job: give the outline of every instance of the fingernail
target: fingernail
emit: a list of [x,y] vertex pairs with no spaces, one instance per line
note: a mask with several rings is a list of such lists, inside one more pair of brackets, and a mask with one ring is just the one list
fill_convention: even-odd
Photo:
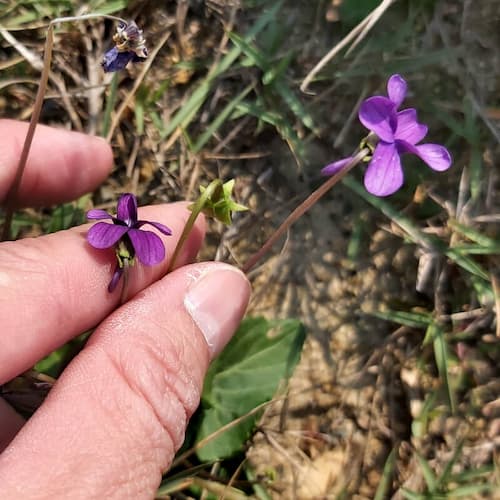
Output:
[[195,323],[203,334],[208,345],[212,359],[221,352],[234,333],[245,313],[250,295],[250,285],[245,275],[240,271],[230,266],[217,264],[215,268],[209,270],[194,282],[190,286],[184,298],[184,305]]

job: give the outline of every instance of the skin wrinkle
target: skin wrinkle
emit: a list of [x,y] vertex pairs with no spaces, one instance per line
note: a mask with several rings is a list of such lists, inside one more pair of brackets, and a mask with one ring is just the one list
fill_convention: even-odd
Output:
[[[170,338],[182,339],[184,335],[179,338],[178,333],[165,331],[165,323],[157,322],[148,307],[141,307],[142,300],[136,300],[133,306],[135,318],[130,317],[136,324],[141,317],[148,318],[146,324],[141,324],[141,330],[134,333],[143,341],[132,344],[117,343],[113,331],[119,331],[115,322],[105,325],[110,334],[101,335],[99,341],[105,348],[110,350],[109,356],[115,363],[119,372],[134,392],[145,397],[153,409],[159,421],[165,427],[172,426],[183,430],[176,435],[172,437],[176,447],[183,443],[184,430],[178,425],[179,419],[179,414],[175,413],[175,418],[171,417],[169,405],[165,405],[165,388],[171,389],[167,392],[176,397],[171,400],[178,400],[184,416],[181,420],[184,425],[199,403],[199,392],[198,385],[190,373],[183,369],[181,359],[193,359],[184,353],[180,354],[177,342],[170,342]],[[157,344],[157,337],[148,335],[149,331],[164,331],[163,339],[168,345]],[[151,388],[157,388],[155,396],[150,393]],[[124,367],[122,360],[129,360]],[[190,347],[191,352],[195,351],[195,347]],[[180,351],[185,352],[184,346]],[[162,407],[169,412],[162,411]],[[139,314],[138,309],[143,311]]]
[[[118,362],[122,368],[122,375],[131,390],[146,402],[157,420],[169,436],[175,449],[181,446],[185,433],[173,435],[171,431],[172,423],[180,420],[184,427],[188,422],[190,408],[186,408],[182,395],[186,390],[186,385],[183,379],[186,375],[183,370],[182,363],[175,353],[167,357],[168,350],[155,345],[148,338],[147,341],[134,345],[132,357],[128,353],[118,354],[122,359],[130,361],[125,366],[120,358]],[[165,394],[168,394],[169,404],[165,405]],[[138,363],[131,363],[137,359]]]
[[[153,327],[148,330],[153,330],[156,325],[157,331],[165,331],[164,342],[168,342],[168,345],[160,346],[156,352],[161,360],[161,365],[169,367],[169,373],[173,374],[172,380],[181,382],[181,387],[177,388],[177,384],[169,384],[176,394],[190,417],[197,407],[199,402],[199,387],[202,382],[202,377],[193,377],[193,370],[189,369],[189,365],[202,366],[206,365],[206,359],[192,359],[198,354],[199,350],[195,344],[188,339],[195,338],[183,331],[181,336],[177,329],[172,328],[170,324],[157,322],[154,316],[150,315],[148,320]],[[171,319],[173,325],[187,325],[187,318],[179,315],[178,319]],[[200,332],[195,332],[195,336],[200,336]],[[185,360],[189,360],[189,364],[185,364]],[[191,401],[189,398],[191,393],[193,397]],[[154,337],[150,340],[154,343]]]
[[[131,394],[134,399],[135,403],[129,404],[121,411],[116,412],[116,407],[109,413],[121,416],[116,427],[129,438],[135,438],[136,445],[129,448],[143,451],[140,460],[134,460],[134,465],[127,464],[127,470],[131,471],[130,476],[125,483],[135,483],[138,477],[144,478],[143,491],[147,490],[148,494],[160,484],[162,475],[162,468],[157,464],[164,464],[164,469],[171,462],[177,448],[173,437],[168,429],[164,427],[158,417],[154,408],[143,394],[135,389],[131,381],[118,360],[106,353],[108,358],[124,388],[126,393],[118,399],[114,397],[115,404],[121,406],[120,400],[126,399],[131,402]],[[123,419],[130,422],[129,427],[135,432],[124,432]],[[144,469],[144,473],[139,475],[137,469],[137,463]],[[144,431],[139,434],[138,429]],[[140,426],[136,425],[140,421]]]
[[[148,495],[155,484],[159,484],[161,477],[161,471],[158,467],[158,463],[170,461],[175,453],[173,441],[165,439],[166,435],[160,423],[152,413],[152,409],[137,391],[132,388],[129,382],[129,377],[118,359],[100,346],[93,346],[90,352],[85,354],[97,357],[99,364],[109,367],[115,375],[111,375],[113,380],[112,385],[116,390],[108,394],[106,390],[110,382],[110,373],[105,374],[106,383],[102,384],[103,378],[93,381],[91,394],[95,402],[92,407],[100,408],[106,417],[101,420],[106,426],[106,436],[116,433],[115,442],[123,442],[124,437],[132,442],[126,449],[142,450],[140,456],[133,455],[133,464],[129,463],[130,457],[124,457],[116,454],[116,450],[110,451],[110,457],[102,457],[102,449],[97,449],[100,456],[108,464],[114,460],[116,464],[113,468],[117,470],[129,470],[129,477],[123,477],[123,484],[136,483],[138,477],[143,477],[147,486]],[[138,476],[138,465],[145,470],[143,475]],[[116,492],[117,486],[115,482],[111,491]],[[121,463],[122,459],[126,459],[126,464]],[[97,387],[104,389],[104,394]],[[158,483],[153,480],[156,475]],[[89,376],[89,383],[93,377]],[[143,431],[138,434],[137,429]]]
[[[180,360],[189,358],[192,367],[192,357],[200,352],[196,342],[204,341],[191,320],[187,315],[168,322],[168,323],[157,321],[156,317],[168,317],[169,306],[161,306],[157,301],[151,302],[151,295],[158,296],[151,287],[143,292],[120,310],[120,314],[112,315],[106,323],[106,327],[99,332],[99,338],[95,340],[112,351],[111,356],[114,360],[116,351],[120,359],[138,359],[140,364],[144,365],[143,359],[154,359],[147,364],[159,366],[147,374],[146,379],[159,373],[164,380],[153,380],[153,385],[149,381],[143,383],[140,376],[136,376],[128,383],[135,392],[146,397],[163,426],[173,428],[172,421],[180,431],[177,436],[171,436],[177,448],[182,443],[184,432],[182,425],[178,425],[179,418],[173,418],[171,422],[161,415],[165,400],[165,390],[161,386],[170,387],[172,392],[180,403],[185,416],[182,423],[193,413],[199,403],[201,379],[197,381],[192,377],[192,373],[178,368],[183,366]],[[140,330],[135,329],[134,336],[144,341],[131,345],[124,339],[125,345],[117,339],[114,332],[119,331],[129,320],[131,324],[140,324]],[[179,335],[178,331],[170,331],[170,324],[190,325],[193,335]],[[162,342],[169,342],[155,347],[158,337],[148,333],[163,331]],[[118,359],[118,371],[129,380],[128,366],[122,367]],[[161,396],[151,396],[148,391],[148,387],[161,387],[157,392]],[[206,359],[195,360],[195,366],[206,366]],[[136,371],[138,365],[132,362],[132,370]],[[157,302],[152,312],[151,304]],[[166,309],[164,314],[157,308]],[[169,353],[167,357],[162,353]]]

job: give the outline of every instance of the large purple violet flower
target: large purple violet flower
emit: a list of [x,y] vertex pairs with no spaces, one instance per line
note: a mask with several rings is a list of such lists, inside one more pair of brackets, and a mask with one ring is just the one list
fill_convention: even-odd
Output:
[[87,212],[87,218],[95,220],[111,219],[113,224],[98,222],[88,230],[87,239],[91,246],[100,249],[115,247],[118,263],[108,289],[112,293],[123,273],[126,259],[127,264],[132,264],[136,255],[141,263],[147,266],[152,266],[161,262],[165,256],[165,249],[162,240],[153,232],[140,229],[144,224],[149,224],[165,235],[172,235],[171,229],[160,223],[137,219],[137,202],[134,194],[124,193],[118,200],[116,218],[101,209],[93,209]]
[[[386,196],[394,193],[402,186],[404,178],[401,162],[401,154],[410,153],[417,155],[431,168],[436,171],[443,171],[449,168],[452,162],[451,155],[445,147],[437,144],[418,144],[427,134],[428,129],[426,125],[418,123],[416,110],[412,108],[397,111],[406,96],[407,88],[406,82],[399,74],[390,76],[387,86],[388,97],[374,96],[363,101],[358,114],[360,120],[363,125],[377,136],[379,140],[365,174],[364,183],[368,192],[377,196]],[[353,158],[347,158],[328,165],[321,170],[323,175],[333,175],[343,168]]]

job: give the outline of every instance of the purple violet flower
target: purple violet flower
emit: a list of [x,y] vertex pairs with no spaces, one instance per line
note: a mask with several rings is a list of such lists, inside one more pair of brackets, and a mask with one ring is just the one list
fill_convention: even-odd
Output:
[[[388,196],[397,191],[403,184],[404,176],[401,164],[401,154],[410,153],[417,155],[432,169],[436,171],[443,171],[449,168],[452,162],[451,155],[445,147],[437,144],[417,144],[426,136],[428,129],[426,125],[418,123],[416,110],[412,108],[397,111],[406,96],[407,88],[406,82],[400,75],[396,74],[390,77],[387,86],[388,97],[374,96],[363,101],[358,114],[360,120],[363,125],[377,136],[379,140],[365,174],[364,183],[367,191],[376,196]],[[349,157],[335,162],[325,167],[321,171],[323,175],[333,175],[343,168],[353,157]]]
[[87,231],[87,240],[92,247],[99,249],[106,249],[115,246],[118,263],[108,289],[112,293],[124,272],[124,260],[133,265],[135,255],[141,263],[147,266],[152,266],[161,262],[165,257],[165,249],[162,240],[153,232],[140,229],[144,224],[149,224],[165,235],[172,235],[171,229],[160,223],[137,219],[137,200],[133,194],[125,193],[118,200],[116,218],[101,209],[93,209],[87,212],[87,218],[94,220],[111,219],[113,223],[98,222]]

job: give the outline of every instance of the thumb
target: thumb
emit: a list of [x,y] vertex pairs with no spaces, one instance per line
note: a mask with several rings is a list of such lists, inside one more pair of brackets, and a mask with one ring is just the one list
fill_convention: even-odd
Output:
[[242,273],[229,265],[217,263],[200,263],[180,268],[144,290],[106,319],[93,334],[85,348],[66,369],[42,406],[20,432],[0,457],[0,498],[153,498],[163,473],[169,466],[177,449],[181,446],[188,421],[198,405],[204,377],[210,360],[221,351],[234,332],[244,314],[250,295],[250,285]]

